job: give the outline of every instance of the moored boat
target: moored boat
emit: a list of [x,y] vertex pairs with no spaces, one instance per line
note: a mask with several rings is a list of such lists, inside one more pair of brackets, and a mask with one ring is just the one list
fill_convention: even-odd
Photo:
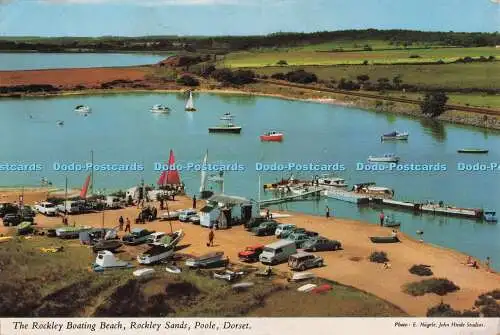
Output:
[[237,134],[241,133],[242,128],[241,126],[237,126],[231,123],[227,123],[229,124],[212,127],[209,127],[209,133],[228,133]]
[[458,153],[478,154],[486,154],[490,151],[488,149],[470,148],[465,148],[457,150]]
[[498,220],[497,216],[495,211],[484,211],[483,218],[486,222],[497,222]]
[[272,131],[270,131],[260,135],[260,139],[261,141],[274,142],[280,142],[283,140],[283,136],[284,136],[282,132]]
[[343,188],[348,186],[346,182],[345,183],[345,179],[337,177],[325,175],[319,177],[315,177],[315,179],[314,184],[319,187],[323,188],[327,190],[330,189]]
[[408,140],[409,134],[408,132],[403,132],[393,131],[393,132],[385,134],[382,135],[381,138],[382,141],[387,140]]
[[74,110],[76,110],[74,111],[80,113],[84,113],[86,114],[91,112],[91,108],[89,106],[83,105],[77,105]]
[[371,162],[393,163],[395,163],[399,162],[400,158],[391,153],[387,153],[389,154],[385,154],[382,156],[369,156],[368,161]]
[[220,120],[227,120],[225,121],[229,120],[229,121],[233,119],[233,117],[231,113],[229,112],[225,112],[227,113],[224,113],[222,117],[221,116]]
[[156,104],[149,110],[153,113],[168,113],[170,112],[170,108],[161,104]]

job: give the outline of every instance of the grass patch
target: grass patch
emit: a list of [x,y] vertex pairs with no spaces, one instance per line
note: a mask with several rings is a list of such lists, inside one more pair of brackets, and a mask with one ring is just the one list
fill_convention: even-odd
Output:
[[420,276],[432,276],[433,274],[432,269],[431,271],[430,267],[431,266],[419,264],[421,265],[413,265],[409,270],[410,273]]
[[387,258],[387,253],[383,251],[374,251],[369,257],[370,262],[379,263],[384,263],[389,261],[388,256]]
[[427,293],[434,293],[438,295],[443,296],[449,293],[459,290],[460,288],[451,281],[447,279],[443,278],[431,278],[433,279],[428,279],[417,282],[414,282],[404,285],[403,292],[413,296],[422,296]]

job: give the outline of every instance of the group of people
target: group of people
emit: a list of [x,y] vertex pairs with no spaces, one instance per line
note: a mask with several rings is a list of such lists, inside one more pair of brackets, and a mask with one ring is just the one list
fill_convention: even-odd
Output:
[[[479,266],[477,260],[474,259],[470,256],[467,257],[466,264],[467,266],[472,267],[476,269],[479,269]],[[490,256],[486,257],[485,266],[487,271],[491,271],[490,267],[491,261]]]
[[120,216],[119,221],[119,230],[122,231],[123,231],[125,221],[126,222],[125,227],[125,232],[131,232],[131,227],[130,220],[127,216],[126,221],[124,220],[123,216]]

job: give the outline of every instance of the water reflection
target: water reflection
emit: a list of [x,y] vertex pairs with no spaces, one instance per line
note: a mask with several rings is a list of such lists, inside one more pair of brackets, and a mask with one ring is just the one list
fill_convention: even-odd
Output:
[[257,100],[257,96],[242,94],[243,95],[233,94],[221,94],[216,96],[218,97],[218,98],[226,103],[233,103],[241,105],[255,105]]
[[434,139],[440,142],[444,142],[446,140],[447,136],[446,130],[444,125],[442,122],[431,119],[424,118],[420,120],[420,123],[424,129],[425,133],[427,133],[431,135]]

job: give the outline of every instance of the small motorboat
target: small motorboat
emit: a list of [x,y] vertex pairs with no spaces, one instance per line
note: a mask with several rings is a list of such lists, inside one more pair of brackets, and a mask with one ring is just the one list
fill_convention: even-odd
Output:
[[260,139],[261,141],[272,142],[281,142],[283,139],[283,133],[275,131],[270,131],[260,135]]
[[495,211],[485,211],[483,215],[483,219],[487,222],[497,222],[498,220],[497,216]]
[[106,250],[97,252],[96,260],[92,267],[95,272],[100,272],[111,269],[125,268],[129,268],[134,267],[130,263],[117,259],[110,251]]
[[170,108],[161,104],[155,104],[150,110],[150,112],[155,113],[168,113],[170,112]]
[[409,133],[407,132],[403,132],[393,131],[393,132],[381,135],[381,141],[388,140],[408,140]]
[[168,247],[161,245],[153,245],[152,247],[142,254],[138,255],[137,258],[138,263],[143,264],[153,264],[169,258],[174,254],[174,246],[168,246]]
[[490,151],[488,149],[470,148],[465,148],[457,150],[458,153],[475,154],[486,154]]
[[244,290],[254,286],[254,283],[250,282],[241,282],[243,283],[239,283],[232,285],[232,288],[236,290]]
[[316,288],[318,286],[315,284],[306,284],[302,286],[300,286],[297,290],[297,291],[302,292],[309,292]]
[[245,272],[236,272],[228,270],[223,271],[225,272],[214,272],[213,276],[215,280],[216,279],[222,279],[231,282],[245,274],[243,273]]
[[394,155],[395,154],[385,154],[382,156],[369,156],[368,161],[371,162],[376,162],[391,163],[395,163],[399,162],[400,158],[399,157]]
[[177,267],[174,265],[167,265],[166,268],[166,272],[173,273],[173,274],[177,274],[181,273],[181,269]]
[[156,271],[152,268],[143,268],[134,271],[133,274],[136,277],[143,278],[147,278],[152,276],[155,272]]
[[116,239],[117,240],[101,240],[96,243],[92,246],[94,254],[95,253],[99,253],[97,252],[102,251],[107,250],[112,252],[116,250],[122,246],[123,244],[121,241]]
[[60,120],[59,120],[55,123],[59,126],[63,126],[64,125],[64,121]]
[[313,273],[309,272],[295,272],[290,279],[290,281],[294,282],[311,279],[315,278],[315,276]]
[[75,112],[86,114],[91,113],[91,108],[89,106],[83,105],[77,105],[74,110],[75,110]]
[[331,285],[327,284],[323,284],[311,290],[311,293],[319,294],[328,292],[332,290],[334,288]]
[[231,121],[233,118],[232,114],[229,112],[225,112],[227,113],[224,113],[222,117],[219,119],[222,120]]
[[[231,118],[226,118],[226,123],[218,126],[213,127],[209,127],[209,133],[230,133],[237,134],[241,133],[242,127],[240,126],[235,125],[232,121],[233,117],[231,115]],[[222,119],[224,116],[220,118]]]

